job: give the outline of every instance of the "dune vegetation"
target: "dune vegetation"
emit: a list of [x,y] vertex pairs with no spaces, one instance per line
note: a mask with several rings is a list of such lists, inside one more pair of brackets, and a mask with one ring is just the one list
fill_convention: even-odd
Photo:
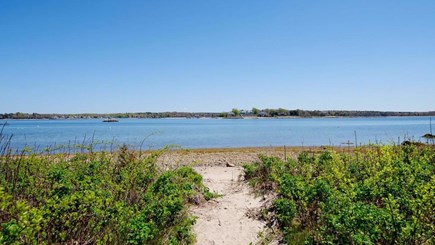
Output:
[[284,243],[293,244],[427,244],[435,244],[435,151],[433,147],[409,144],[400,146],[369,146],[358,148],[351,152],[339,153],[332,150],[326,150],[321,153],[301,153],[297,159],[289,159],[285,161],[276,157],[261,156],[259,162],[244,165],[246,177],[251,185],[263,193],[273,193],[274,199],[260,211],[260,216],[268,221],[272,229],[264,239],[264,244],[277,237]]
[[0,213],[0,244],[192,244],[196,239],[191,229],[196,219],[187,212],[189,206],[213,197],[212,193],[203,185],[201,176],[190,167],[184,166],[164,169],[157,164],[157,159],[165,150],[161,150],[145,155],[130,151],[126,146],[113,153],[86,151],[82,153],[70,154],[63,153],[53,154],[36,154],[25,148],[20,155],[13,154],[7,143],[7,138],[3,137],[0,146]]

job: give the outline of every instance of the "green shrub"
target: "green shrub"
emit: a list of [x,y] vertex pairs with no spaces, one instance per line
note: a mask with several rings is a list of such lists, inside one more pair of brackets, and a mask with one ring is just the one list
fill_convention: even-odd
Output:
[[281,225],[283,227],[290,226],[297,213],[297,207],[294,201],[284,198],[279,198],[274,200],[273,204],[273,208],[276,214],[276,217],[278,221]]
[[24,243],[31,244],[37,244],[39,239],[45,239],[46,234],[43,230],[46,221],[43,218],[43,212],[37,208],[32,207],[25,201],[20,200],[14,201],[12,196],[4,191],[0,185],[0,244],[20,244]]
[[397,147],[391,146],[357,148],[354,152],[339,154],[333,151],[325,151],[319,154],[301,153],[296,161],[285,162],[277,158],[261,157],[261,162],[245,165],[245,175],[258,186],[267,181],[274,181],[277,185],[278,198],[273,202],[272,210],[283,235],[283,242],[290,244],[304,243],[351,244],[435,244],[435,201],[435,152],[432,146],[422,146],[406,145]]
[[165,150],[154,152],[144,157],[124,146],[114,153],[100,152],[85,152],[71,156],[66,154],[53,154],[43,155],[31,153],[20,156],[12,156],[8,154],[0,156],[0,244],[67,244],[71,243],[116,244],[192,244],[195,238],[191,230],[196,220],[188,214],[187,209],[196,199],[209,199],[216,196],[203,185],[201,176],[189,167],[181,167],[165,171],[159,168],[156,160]]

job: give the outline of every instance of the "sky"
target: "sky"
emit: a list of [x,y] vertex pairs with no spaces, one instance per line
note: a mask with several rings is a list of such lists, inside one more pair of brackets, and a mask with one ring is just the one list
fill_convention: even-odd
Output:
[[274,1],[194,0],[177,1],[137,0],[46,0],[42,1],[0,0],[0,113],[22,112],[57,113],[157,112],[168,111],[219,112],[234,108],[247,109],[254,107],[317,110],[334,110],[428,111],[435,110],[435,1],[383,0],[322,1],[278,0]]

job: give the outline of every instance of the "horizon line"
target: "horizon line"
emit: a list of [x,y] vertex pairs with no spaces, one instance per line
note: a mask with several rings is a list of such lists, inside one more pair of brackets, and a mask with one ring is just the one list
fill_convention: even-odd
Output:
[[[235,109],[242,111],[252,112],[253,108],[249,109],[244,109],[232,108],[234,109],[223,111],[180,111],[172,110],[174,111],[169,110],[165,111],[145,111],[127,112],[129,111],[121,112],[75,112],[71,113],[65,112],[24,112],[20,111],[12,112],[0,112],[0,114],[16,114],[20,113],[25,114],[37,114],[44,115],[48,114],[61,115],[70,115],[93,114],[101,115],[106,114],[125,114],[129,113],[133,114],[148,113],[207,113],[211,114],[216,113],[226,113],[230,112]],[[435,110],[419,111],[412,111],[378,110],[366,110],[344,109],[328,109],[324,110],[318,109],[296,109],[274,108],[266,108],[262,109],[256,108],[260,111],[273,110],[298,111],[318,112],[316,111],[325,112],[337,112],[335,111],[344,112],[369,112],[392,113],[431,113],[435,112]]]

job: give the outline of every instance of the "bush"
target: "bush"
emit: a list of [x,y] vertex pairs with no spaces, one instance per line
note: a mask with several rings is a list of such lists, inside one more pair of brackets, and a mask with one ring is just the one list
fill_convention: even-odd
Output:
[[31,153],[18,156],[7,154],[0,156],[0,244],[64,244],[68,243],[117,244],[191,244],[195,238],[191,231],[195,219],[187,213],[188,206],[198,199],[208,199],[214,196],[202,183],[202,177],[190,167],[183,167],[164,171],[157,166],[157,159],[164,151],[157,151],[147,156],[141,156],[124,146],[113,154],[105,152],[85,152],[71,156],[66,154],[54,154],[44,155]]
[[277,158],[261,157],[261,162],[245,165],[245,173],[249,180],[259,186],[266,181],[276,182],[278,196],[271,209],[283,235],[283,242],[291,244],[295,242],[341,244],[435,244],[435,201],[435,152],[432,146],[405,145],[396,147],[390,146],[359,148],[352,153],[339,154],[333,151],[327,151],[313,155],[304,152],[299,155],[298,160],[285,162]]

